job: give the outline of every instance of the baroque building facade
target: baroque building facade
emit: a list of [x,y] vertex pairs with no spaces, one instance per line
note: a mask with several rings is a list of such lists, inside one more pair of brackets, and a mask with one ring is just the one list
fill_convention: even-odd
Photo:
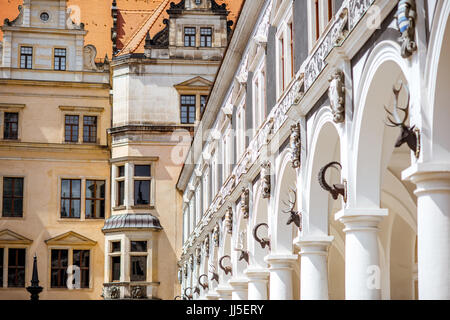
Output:
[[183,251],[178,263],[178,279],[182,286],[178,298],[186,299],[281,300],[288,299],[450,299],[450,164],[448,89],[450,69],[450,2],[415,0],[338,0],[334,1],[294,0],[245,1],[224,59],[214,82],[204,115],[196,132],[176,187],[183,193]]
[[[172,299],[179,289],[176,279],[176,262],[181,250],[181,224],[177,215],[182,199],[174,187],[183,163],[182,151],[188,147],[196,125],[201,118],[210,89],[228,43],[232,24],[228,19],[230,12],[225,1],[203,0],[184,0],[177,3],[161,0],[132,9],[125,1],[110,0],[107,13],[111,20],[111,34],[107,39],[113,58],[99,59],[95,45],[85,43],[90,32],[98,32],[95,22],[84,25],[76,13],[87,4],[64,0],[24,0],[13,19],[5,19],[0,46],[0,127],[2,135],[0,143],[0,299],[26,299],[30,296],[25,289],[29,285],[32,276],[33,256],[37,256],[40,285],[44,288],[40,299]],[[97,40],[104,56],[106,39]],[[99,12],[99,23],[105,21],[103,12]]]

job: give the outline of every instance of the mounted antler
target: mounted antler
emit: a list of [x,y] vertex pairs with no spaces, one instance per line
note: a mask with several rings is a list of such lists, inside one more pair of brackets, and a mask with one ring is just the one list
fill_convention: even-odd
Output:
[[231,274],[232,276],[232,268],[233,267],[229,266],[224,267],[222,263],[223,261],[223,259],[227,258],[231,259],[232,258],[228,255],[224,255],[226,256],[221,257],[219,261],[219,267],[224,271],[226,275]]
[[[399,137],[396,142],[395,147],[397,148],[401,147],[406,142],[408,146],[416,155],[418,158],[418,136],[416,132],[415,126],[411,127],[407,126],[406,122],[409,116],[410,94],[408,86],[402,82],[400,82],[400,88],[396,90],[395,86],[393,87],[394,99],[394,108],[393,113],[389,111],[385,105],[384,108],[387,113],[394,118],[394,121],[391,117],[387,116],[387,120],[388,120],[390,124],[386,124],[387,126],[392,127],[401,127],[401,133]],[[405,108],[400,108],[398,102],[400,93],[403,87],[404,87],[407,93],[407,104]],[[404,116],[403,120],[400,120],[397,110],[404,112]]]
[[204,289],[202,290],[206,290],[210,287],[209,286],[207,282],[206,283],[202,283],[201,280],[202,278],[206,277],[206,280],[208,280],[208,278],[207,274],[202,274],[198,279],[198,281],[199,285]]
[[334,200],[337,200],[339,195],[341,195],[345,198],[345,185],[343,184],[334,184],[332,188],[325,180],[325,175],[328,169],[332,167],[337,169],[338,166],[341,170],[342,168],[341,164],[338,162],[330,162],[319,171],[318,178],[320,186],[331,194]]
[[256,241],[260,244],[263,249],[264,249],[267,245],[270,251],[271,249],[270,238],[259,238],[257,233],[260,227],[264,226],[268,229],[269,228],[267,224],[265,223],[261,223],[257,225],[256,225],[253,230],[253,236]]
[[216,268],[215,266],[210,264],[210,268],[209,272],[213,274],[212,275],[211,281],[216,280],[218,283],[219,281],[219,276],[216,272]]
[[[193,287],[189,287],[185,289],[184,292],[185,297],[189,300],[192,300],[193,299],[192,288]],[[190,290],[190,294],[187,294],[187,290]]]
[[288,206],[290,208],[287,210],[283,210],[284,213],[288,213],[291,215],[290,216],[287,222],[287,226],[293,223],[300,229],[301,232],[302,228],[301,223],[302,216],[301,218],[301,214],[299,211],[295,211],[295,209],[297,198],[296,190],[290,188],[290,192],[293,192],[294,196],[294,200],[292,200],[290,194],[289,195],[289,204],[284,201],[283,200],[284,205]]
[[233,250],[237,251],[242,253],[240,254],[239,258],[239,261],[245,260],[247,263],[248,265],[249,263],[249,252],[245,250],[244,249],[243,240],[244,242],[244,236],[245,232],[241,232],[239,236],[239,240],[238,247]]

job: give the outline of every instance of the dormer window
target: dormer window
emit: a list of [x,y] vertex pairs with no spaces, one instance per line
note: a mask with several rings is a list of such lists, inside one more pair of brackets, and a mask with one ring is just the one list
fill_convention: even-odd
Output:
[[194,27],[185,27],[184,30],[184,46],[187,47],[195,47],[196,43],[196,28]]
[[212,45],[212,28],[201,28],[200,31],[200,47],[211,47]]

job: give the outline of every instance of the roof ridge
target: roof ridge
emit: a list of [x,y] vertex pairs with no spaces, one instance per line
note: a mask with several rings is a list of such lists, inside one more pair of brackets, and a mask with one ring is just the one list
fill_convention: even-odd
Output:
[[156,10],[147,17],[135,32],[129,39],[126,43],[123,48],[118,55],[118,56],[129,53],[135,50],[139,45],[145,37],[147,33],[151,28],[157,19],[161,14],[169,2],[171,0],[163,0]]

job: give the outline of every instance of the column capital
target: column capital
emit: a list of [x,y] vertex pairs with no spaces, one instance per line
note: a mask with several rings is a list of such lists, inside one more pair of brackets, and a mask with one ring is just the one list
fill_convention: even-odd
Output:
[[349,208],[347,209],[343,209],[335,214],[335,220],[339,221],[345,225],[344,232],[353,231],[378,231],[378,226],[382,219],[386,216],[388,216],[388,209],[374,208]]
[[334,236],[317,236],[309,235],[311,236],[299,237],[294,240],[294,245],[301,249],[298,255],[310,254],[314,254],[327,255],[328,249],[334,239]]
[[418,196],[423,193],[438,192],[450,192],[450,165],[443,163],[433,163],[416,163],[411,166],[407,169],[402,172],[402,180],[410,181],[418,186],[414,193]]
[[269,277],[270,273],[268,269],[266,268],[254,268],[248,267],[244,272],[248,279],[252,281],[259,281],[257,280],[263,281],[267,281]]
[[265,262],[266,262],[271,265],[269,270],[270,270],[291,268],[293,263],[295,263],[298,259],[298,255],[288,254],[270,254],[264,258]]

